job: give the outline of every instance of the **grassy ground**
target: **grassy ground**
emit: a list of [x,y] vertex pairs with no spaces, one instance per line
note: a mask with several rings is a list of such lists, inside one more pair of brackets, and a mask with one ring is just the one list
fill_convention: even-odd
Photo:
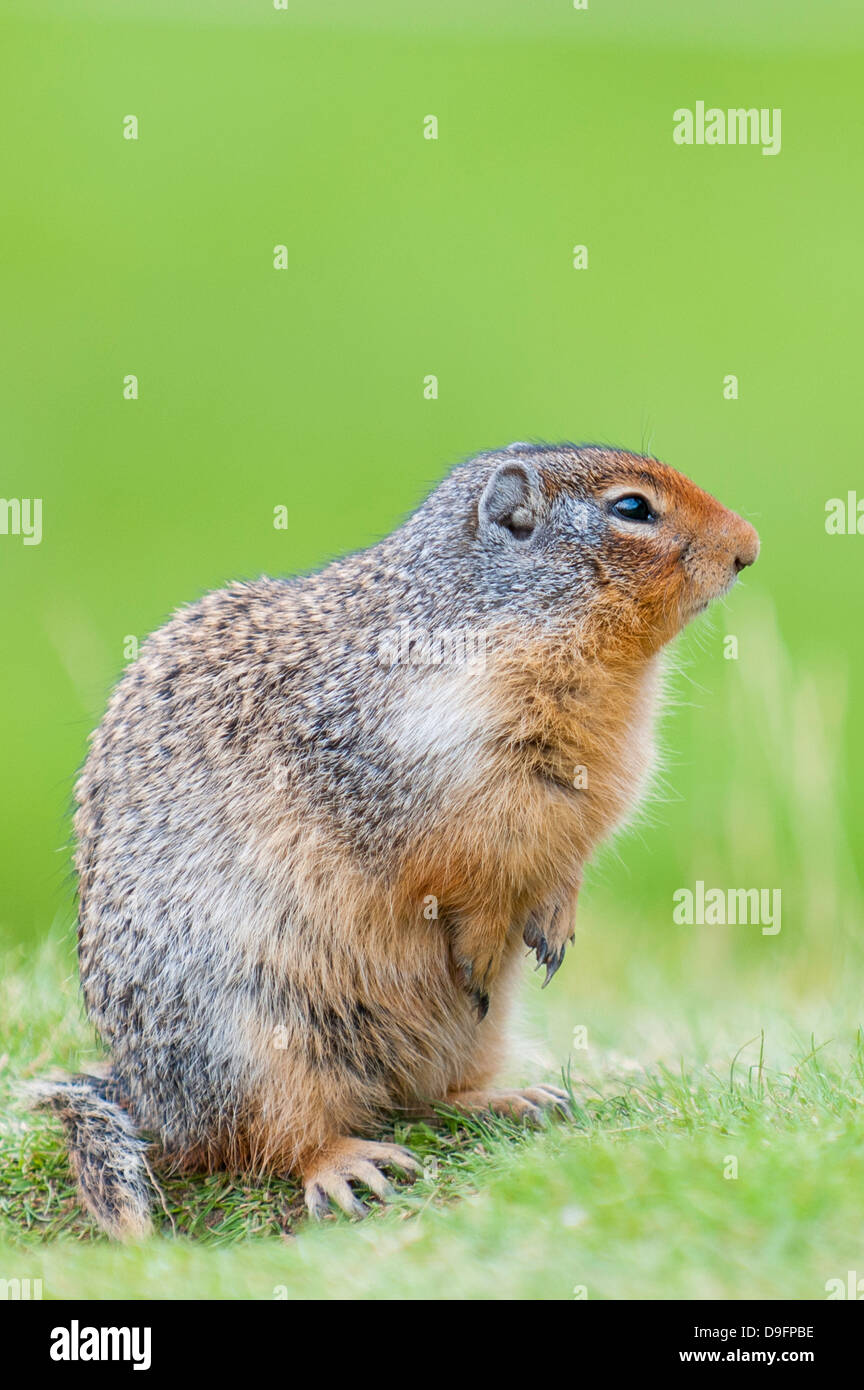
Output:
[[[708,1057],[696,1029],[690,1031],[685,1065],[672,1049],[646,1067],[601,1045],[571,1053],[569,1070],[575,1113],[573,1124],[551,1123],[538,1133],[501,1120],[466,1122],[442,1116],[440,1126],[395,1131],[423,1157],[428,1174],[358,1226],[337,1215],[317,1228],[306,1223],[296,1187],[287,1181],[244,1187],[220,1177],[167,1180],[157,1236],[139,1248],[115,1248],[101,1238],[77,1208],[59,1134],[53,1121],[9,1107],[2,1135],[0,1271],[4,1277],[42,1278],[45,1297],[362,1298],[821,1298],[827,1282],[861,1266],[860,1208],[864,1163],[859,1134],[864,1094],[864,1035],[852,1028],[837,1038],[792,1042],[778,1067],[769,1042],[785,1030],[781,1014],[773,1014],[769,1034],[746,1039],[740,1052],[723,1037]],[[20,1073],[93,1060],[65,953],[54,943],[27,967],[11,959],[5,973],[2,1026],[11,1048],[3,1060],[4,1086]],[[716,1008],[715,1030],[730,1037],[743,1021],[730,1000]],[[530,991],[528,1013],[539,1019],[540,991]],[[589,1034],[604,1030],[599,1016],[589,1024]],[[606,1019],[609,1036],[622,1031]]]

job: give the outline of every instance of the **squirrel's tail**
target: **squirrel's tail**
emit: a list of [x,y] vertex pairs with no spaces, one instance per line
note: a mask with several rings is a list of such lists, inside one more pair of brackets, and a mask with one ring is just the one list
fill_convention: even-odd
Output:
[[58,1080],[44,1080],[27,1083],[24,1089],[32,1108],[49,1108],[59,1115],[65,1128],[71,1166],[78,1183],[80,1200],[104,1230],[114,1238],[124,1240],[141,1239],[152,1232],[150,1210],[154,1188],[145,1155],[147,1144],[138,1134],[127,1112],[110,1097],[110,1082],[91,1075],[77,1075]]

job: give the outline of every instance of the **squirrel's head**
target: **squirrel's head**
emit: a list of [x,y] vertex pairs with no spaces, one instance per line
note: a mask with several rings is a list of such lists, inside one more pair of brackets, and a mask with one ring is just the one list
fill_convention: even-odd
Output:
[[509,593],[519,608],[580,625],[642,652],[655,652],[713,600],[729,591],[740,571],[756,560],[760,544],[755,529],[681,474],[653,458],[599,446],[538,446],[516,444],[462,466],[473,484],[466,543],[481,564],[484,583],[502,598]]

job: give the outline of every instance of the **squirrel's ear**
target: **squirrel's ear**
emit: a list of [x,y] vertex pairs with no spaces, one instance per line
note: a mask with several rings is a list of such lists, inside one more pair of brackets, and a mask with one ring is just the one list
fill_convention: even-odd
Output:
[[480,532],[488,532],[490,528],[504,528],[520,541],[529,538],[542,516],[544,506],[538,472],[531,464],[521,461],[508,461],[497,466],[486,485],[479,501],[478,516]]

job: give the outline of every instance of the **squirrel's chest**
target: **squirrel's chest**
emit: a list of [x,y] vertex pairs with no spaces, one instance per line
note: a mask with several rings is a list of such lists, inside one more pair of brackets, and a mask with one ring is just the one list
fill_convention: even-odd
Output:
[[485,733],[474,756],[474,780],[464,804],[453,809],[461,821],[459,839],[477,838],[487,857],[514,870],[514,877],[556,876],[559,867],[566,876],[572,864],[585,862],[597,843],[633,810],[649,782],[654,759],[655,680],[650,672],[644,680],[621,684],[605,677],[574,689],[546,689],[538,682],[527,697],[503,709]]
[[636,803],[648,778],[653,757],[654,680],[616,681],[600,670],[590,682],[548,684],[527,669],[515,680],[496,672],[441,672],[415,688],[389,729],[402,764],[412,768],[411,802],[417,815],[414,837],[408,836],[408,854],[414,862],[446,866],[461,878],[495,879],[528,886],[567,876]]

